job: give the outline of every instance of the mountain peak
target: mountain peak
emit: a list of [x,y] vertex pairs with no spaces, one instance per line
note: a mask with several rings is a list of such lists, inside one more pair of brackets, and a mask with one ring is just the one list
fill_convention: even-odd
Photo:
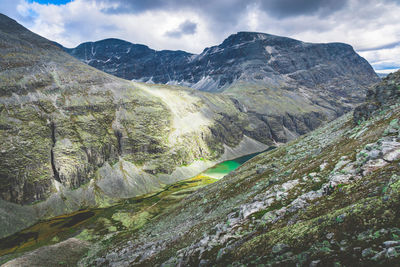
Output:
[[33,44],[37,45],[41,47],[58,47],[54,43],[45,38],[38,35],[32,32],[18,23],[18,22],[11,18],[5,15],[0,13],[0,38],[5,39],[9,39],[10,37],[15,38],[19,38],[19,41],[25,41],[28,46]]
[[299,43],[301,42],[290,38],[278,36],[270,34],[258,32],[241,31],[231,35],[229,37],[225,39],[221,45],[218,47],[223,48],[235,45],[251,42],[269,40],[281,40],[289,42],[294,42]]
[[83,46],[88,45],[92,46],[93,45],[101,46],[105,45],[105,46],[109,45],[114,46],[129,46],[140,47],[146,49],[151,49],[147,46],[142,44],[135,44],[121,39],[115,38],[108,38],[102,40],[91,42],[87,42],[83,43],[72,49],[75,49],[83,45]]

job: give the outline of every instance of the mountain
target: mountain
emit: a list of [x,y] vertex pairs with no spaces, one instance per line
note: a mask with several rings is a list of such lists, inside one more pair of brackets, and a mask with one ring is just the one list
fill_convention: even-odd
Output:
[[[390,75],[371,91],[365,104],[358,108],[364,119],[358,122],[360,113],[349,113],[322,127],[274,150],[260,154],[220,180],[194,193],[138,230],[124,230],[106,238],[102,238],[92,245],[87,257],[80,261],[80,265],[113,266],[240,266],[244,265],[277,266],[396,266],[400,258],[400,229],[398,224],[400,213],[398,208],[400,201],[400,72]],[[362,113],[371,103],[380,103],[374,111]],[[97,234],[93,230],[86,236],[94,238]]]
[[[134,44],[121,40],[112,38],[96,42],[90,42],[81,44],[73,49],[64,48],[65,51],[89,65],[108,73],[128,80],[139,80],[147,76],[146,81],[150,79],[152,74],[154,74],[154,82],[158,83],[167,83],[166,76],[173,73],[180,72],[190,72],[186,65],[193,55],[182,51],[156,51],[144,45],[138,44]],[[181,79],[185,78],[182,75]],[[161,82],[162,80],[166,82]]]
[[[210,93],[179,86],[149,84],[124,80],[96,69],[68,55],[56,44],[29,31],[10,18],[0,14],[0,179],[0,237],[8,236],[40,220],[84,209],[71,215],[70,220],[45,221],[48,229],[60,227],[69,230],[71,225],[79,225],[81,216],[97,212],[99,207],[109,207],[121,202],[120,210],[109,209],[109,219],[88,222],[102,224],[101,231],[94,227],[60,243],[57,236],[47,245],[9,262],[4,266],[46,266],[63,265],[58,256],[73,266],[127,266],[136,265],[225,266],[256,265],[289,266],[298,264],[307,266],[330,265],[362,266],[398,264],[400,255],[399,203],[400,199],[400,99],[400,72],[392,74],[370,90],[365,89],[378,78],[362,68],[364,62],[348,46],[341,44],[316,45],[323,50],[308,55],[322,62],[317,67],[295,72],[302,75],[302,80],[293,74],[276,74],[282,82],[274,86],[254,77],[237,79],[219,93]],[[162,195],[165,185],[193,176],[218,162],[265,149],[271,146],[288,140],[292,141],[255,157],[220,180],[195,191],[188,184],[197,182],[191,179],[181,185],[188,187],[186,192],[174,192]],[[234,48],[233,43],[245,43],[243,47],[260,42],[246,34],[221,44],[222,49]],[[17,246],[25,239],[37,246],[44,245],[37,232],[22,232],[16,239]],[[291,50],[314,45],[279,37]],[[128,204],[145,204],[151,191],[154,202],[144,210],[131,209]],[[366,102],[328,124],[324,123],[337,117],[356,105],[366,92]],[[161,202],[166,205],[155,217],[148,213]],[[314,79],[310,84],[306,77],[316,77],[320,74],[324,78],[318,87]],[[347,58],[333,57],[348,51]],[[267,72],[256,67],[255,72]]]
[[0,144],[0,238],[34,223],[38,220],[78,210],[84,207],[108,206],[123,198],[128,198],[156,191],[168,184],[194,175],[218,162],[266,149],[267,145],[246,136],[245,129],[249,123],[248,116],[236,108],[236,102],[226,96],[210,94],[187,88],[130,82],[107,74],[80,62],[66,53],[54,43],[31,32],[6,16],[0,14]]
[[356,54],[351,46],[340,43],[318,44],[307,43],[292,39],[263,33],[247,32],[240,32],[230,36],[219,45],[207,48],[199,55],[195,55],[181,51],[155,51],[143,45],[135,44],[116,39],[108,39],[96,42],[84,43],[72,49],[64,49],[70,54],[90,65],[106,72],[125,79],[168,84],[180,84],[206,91],[223,91],[239,80],[244,81],[263,81],[266,87],[284,87],[280,84],[284,82],[287,89],[295,90],[302,86],[328,88],[332,86],[338,86],[338,77],[342,78],[339,87],[343,88],[369,85],[371,81],[376,82],[378,78],[367,61]]
[[198,56],[178,51],[155,51],[144,46],[132,44],[121,40],[107,39],[102,41],[82,44],[73,49],[66,49],[67,52],[84,62],[99,69],[122,78],[138,80],[150,83],[179,84],[204,91],[221,92],[235,101],[238,108],[249,116],[250,122],[247,135],[262,142],[270,144],[287,142],[319,126],[325,121],[329,121],[349,111],[362,101],[369,86],[380,80],[366,60],[362,58],[348,45],[340,43],[319,44],[307,43],[288,38],[261,33],[241,32],[230,36],[220,45],[207,48]]

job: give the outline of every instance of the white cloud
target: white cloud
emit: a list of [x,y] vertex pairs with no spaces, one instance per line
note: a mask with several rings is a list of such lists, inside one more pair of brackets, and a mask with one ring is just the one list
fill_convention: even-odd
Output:
[[[67,47],[73,47],[85,41],[94,41],[107,38],[119,38],[136,43],[143,43],[155,49],[179,49],[197,52],[201,51],[207,43],[218,41],[212,39],[212,32],[207,28],[207,24],[202,17],[191,11],[177,11],[172,14],[168,12],[160,10],[135,14],[109,14],[102,11],[113,5],[94,1],[76,0],[65,5],[43,5],[36,3],[30,3],[23,1],[16,7],[20,16],[25,17],[31,16],[31,20],[27,23],[21,23],[36,33],[54,41],[58,42]],[[177,28],[183,23],[190,20],[197,23],[196,33],[188,36],[183,35],[179,38],[171,38],[165,35],[166,32]]]
[[360,52],[360,55],[368,59],[371,64],[377,72],[384,73],[392,72],[400,68],[400,45],[392,48],[390,48],[375,50]]

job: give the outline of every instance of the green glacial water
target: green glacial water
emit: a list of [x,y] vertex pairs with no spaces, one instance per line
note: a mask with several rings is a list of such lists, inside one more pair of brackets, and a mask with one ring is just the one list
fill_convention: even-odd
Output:
[[221,179],[222,178],[230,172],[234,170],[250,159],[257,155],[261,153],[260,151],[260,153],[256,153],[237,158],[235,159],[222,162],[208,169],[202,173],[203,175],[217,179]]
[[158,192],[121,201],[117,204],[113,206],[105,208],[94,208],[81,210],[76,212],[41,221],[30,227],[3,239],[0,239],[0,264],[1,264],[24,253],[35,249],[42,246],[55,244],[72,237],[94,242],[102,239],[105,235],[121,233],[128,231],[133,231],[140,228],[147,222],[161,213],[167,211],[179,203],[181,199],[191,194],[200,188],[216,181],[237,168],[248,160],[260,153],[253,154],[220,163],[194,177],[167,186]]

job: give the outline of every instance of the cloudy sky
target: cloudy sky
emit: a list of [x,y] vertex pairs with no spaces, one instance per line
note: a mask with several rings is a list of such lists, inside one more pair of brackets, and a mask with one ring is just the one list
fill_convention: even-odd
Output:
[[81,42],[98,40],[112,37],[119,38],[135,43],[141,43],[155,49],[164,49],[183,50],[194,53],[200,53],[204,48],[221,43],[228,35],[241,31],[256,31],[290,37],[311,42],[343,42],[351,44],[357,52],[367,59],[378,72],[387,73],[400,68],[400,0],[232,0],[0,0],[0,13],[6,14],[33,31],[47,38],[58,42],[67,47],[75,47]]

